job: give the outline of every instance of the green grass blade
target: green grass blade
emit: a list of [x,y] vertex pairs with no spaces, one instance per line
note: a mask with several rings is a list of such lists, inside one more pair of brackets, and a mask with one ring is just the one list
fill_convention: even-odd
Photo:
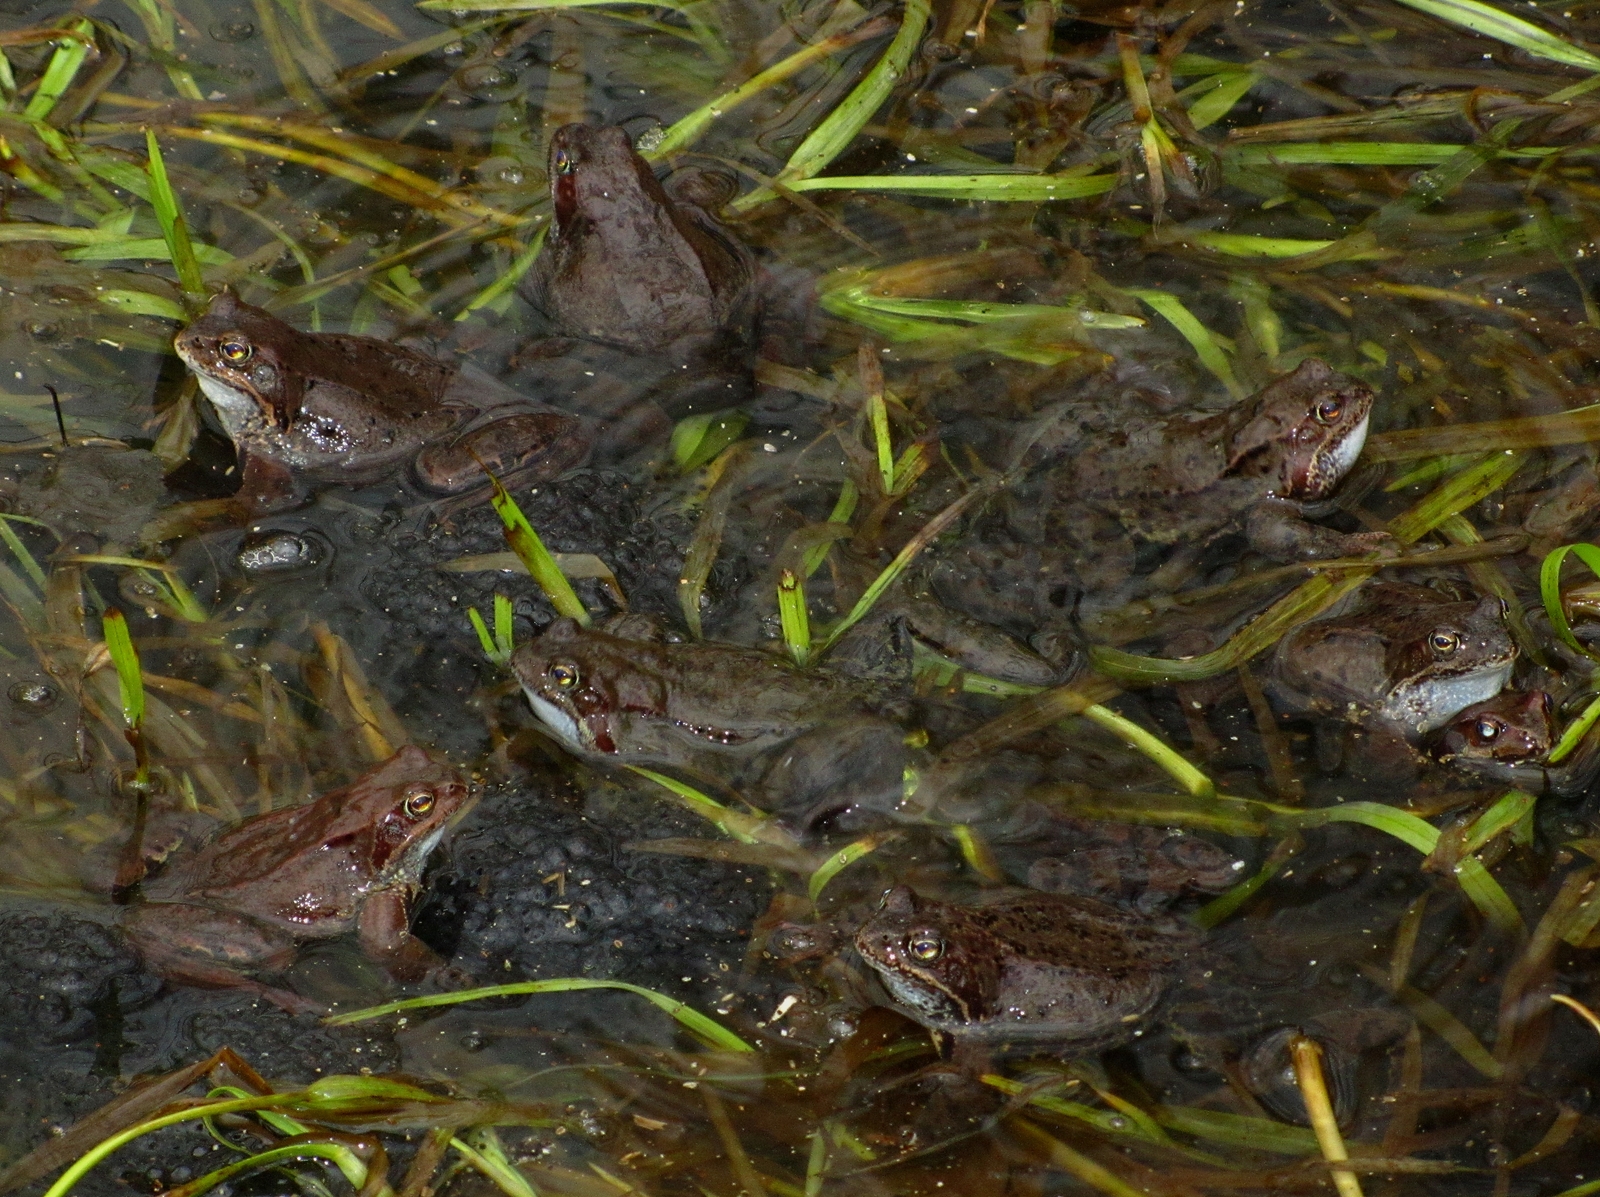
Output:
[[494,597],[494,609],[495,625],[494,634],[496,646],[501,654],[508,659],[514,650],[514,611],[512,602],[508,596],[496,593]]
[[508,1197],[538,1197],[537,1191],[505,1156],[503,1151],[495,1152],[480,1152],[458,1138],[452,1137],[449,1145],[482,1174],[493,1182]]
[[[1372,142],[1285,142],[1273,144],[1253,143],[1225,148],[1221,152],[1226,161],[1241,166],[1300,165],[1397,166],[1436,166],[1449,161],[1465,150],[1474,150],[1480,147],[1451,143]],[[1559,152],[1556,147],[1519,147],[1514,149],[1487,150],[1490,157],[1542,157]]]
[[881,596],[910,564],[924,547],[951,525],[974,499],[983,492],[982,488],[976,488],[951,503],[924,526],[868,587],[849,613],[831,629],[823,645],[824,651],[835,643],[850,628],[867,614]]
[[1128,292],[1142,301],[1164,318],[1191,344],[1204,366],[1220,380],[1236,398],[1244,398],[1245,391],[1235,377],[1226,355],[1214,334],[1199,321],[1178,298],[1163,291],[1152,289],[1133,289]]
[[43,121],[48,117],[61,97],[71,85],[87,55],[93,36],[93,25],[86,19],[80,19],[67,28],[76,36],[62,39],[53,53],[23,113],[25,119]]
[[402,1000],[334,1016],[325,1021],[330,1025],[347,1025],[405,1011],[457,1004],[486,998],[603,989],[615,989],[641,996],[669,1014],[689,1030],[716,1048],[743,1053],[753,1052],[752,1046],[719,1023],[682,1002],[662,993],[622,981],[581,978],[557,978],[546,980],[499,985]]
[[192,298],[204,297],[205,288],[182,208],[171,187],[160,148],[153,130],[146,130],[148,160],[147,168],[151,191],[151,203],[163,232],[180,285],[186,294]]
[[[1319,251],[1334,245],[1335,241],[1267,237],[1247,234],[1235,234],[1211,232],[1184,235],[1184,240],[1230,256],[1245,257],[1289,258]],[[1386,251],[1375,250],[1368,256],[1385,257]]]
[[726,835],[743,843],[763,843],[763,838],[757,833],[764,825],[765,821],[725,806],[706,795],[696,788],[669,776],[641,766],[627,765],[631,771],[656,783],[675,795],[694,813],[710,822]]
[[[775,180],[776,185],[789,186],[810,179],[839,156],[882,105],[905,72],[930,16],[931,0],[907,0],[900,27],[886,52],[861,81],[799,145]],[[744,211],[774,197],[773,189],[762,187],[749,193],[731,205],[735,210]]]
[[1166,772],[1189,794],[1198,798],[1208,798],[1216,794],[1213,781],[1153,733],[1103,705],[1093,705],[1083,710],[1083,716],[1121,739],[1151,760]]
[[1399,0],[1409,7],[1515,47],[1534,57],[1600,73],[1600,57],[1542,28],[1479,0]]
[[1215,82],[1211,89],[1197,99],[1188,107],[1188,115],[1195,130],[1206,128],[1227,114],[1240,101],[1245,97],[1258,81],[1259,77],[1254,71],[1246,70],[1211,76]]
[[1600,696],[1596,696],[1585,709],[1565,730],[1561,738],[1548,755],[1547,762],[1552,765],[1557,764],[1574,750],[1600,718]]
[[831,880],[852,863],[869,854],[894,835],[891,833],[874,833],[856,840],[828,856],[826,861],[812,873],[807,885],[808,894],[814,905]]
[[1561,567],[1568,555],[1574,555],[1596,575],[1600,578],[1600,546],[1579,542],[1560,546],[1548,553],[1541,564],[1539,582],[1541,598],[1547,614],[1558,637],[1573,650],[1590,657],[1595,655],[1576,639],[1572,631],[1561,600],[1560,583]]
[[117,608],[108,608],[103,617],[102,626],[107,648],[118,677],[121,702],[125,722],[128,728],[138,730],[144,718],[145,700],[139,658],[132,644],[124,616]]
[[869,38],[877,36],[892,26],[882,19],[867,22],[856,29],[832,35],[802,49],[753,76],[744,83],[718,96],[677,121],[649,146],[640,148],[641,154],[651,160],[659,160],[694,143],[714,121],[761,92],[800,72],[810,65]]
[[502,521],[505,539],[560,615],[572,618],[587,628],[592,621],[590,615],[545,546],[512,497],[493,473],[485,469],[493,488],[491,503]]
[[504,661],[499,658],[499,650],[481,615],[475,606],[469,606],[467,612],[468,618],[479,640],[480,646],[486,658],[496,665],[503,665]]
[[0,538],[43,594],[46,584],[46,575],[32,554],[17,536],[11,526],[11,521],[15,519],[30,523],[38,522],[26,517],[13,516],[7,513],[0,513]]
[[1107,193],[1115,187],[1118,178],[1109,174],[1054,175],[1002,174],[991,175],[981,174],[966,175],[909,174],[905,175],[834,176],[795,180],[786,184],[788,189],[797,192],[853,190],[903,194],[956,200],[1036,203],[1084,198]]
[[688,416],[678,422],[674,427],[671,435],[670,446],[674,461],[682,473],[688,473],[712,461],[725,449],[739,439],[749,421],[749,415],[741,409],[725,409],[720,411]]
[[508,269],[470,301],[454,318],[458,321],[466,320],[473,312],[509,297],[512,290],[531,268],[541,251],[550,227],[548,222],[538,228],[523,251],[516,257]]
[[811,636],[803,579],[792,570],[785,569],[781,572],[778,587],[778,603],[783,639],[790,655],[797,665],[805,666],[810,658]]
[[[853,482],[847,479],[842,483],[840,493],[826,523],[848,527],[859,499],[858,491]],[[831,546],[831,541],[824,541],[806,552],[802,562],[802,572],[805,577],[809,577],[816,572],[826,558]]]

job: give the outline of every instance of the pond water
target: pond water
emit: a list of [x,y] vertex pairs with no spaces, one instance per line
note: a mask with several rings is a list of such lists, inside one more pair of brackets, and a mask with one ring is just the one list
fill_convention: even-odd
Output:
[[1597,29],[1592,6],[1450,0],[1287,0],[1138,5],[1032,0],[529,2],[501,0],[0,0],[0,682],[0,1189],[43,1193],[679,1194],[1296,1192],[1578,1194],[1594,1192],[1600,936],[1596,632],[1600,315],[1595,298]]

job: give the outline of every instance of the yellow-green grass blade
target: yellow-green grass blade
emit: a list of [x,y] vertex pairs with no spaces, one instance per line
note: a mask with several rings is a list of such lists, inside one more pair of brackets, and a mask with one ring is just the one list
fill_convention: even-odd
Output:
[[334,1016],[326,1020],[329,1025],[345,1025],[412,1010],[451,1005],[488,998],[605,989],[614,989],[638,995],[665,1011],[689,1030],[711,1045],[722,1050],[746,1053],[754,1051],[752,1046],[733,1032],[687,1004],[660,992],[621,981],[586,978],[556,978],[544,980],[492,986],[402,1000]]
[[1154,289],[1133,289],[1128,292],[1142,301],[1164,318],[1191,344],[1203,365],[1221,381],[1236,398],[1244,398],[1244,390],[1235,377],[1225,352],[1212,332],[1175,296],[1163,291]]
[[1480,0],[1399,0],[1409,7],[1515,47],[1534,57],[1600,73],[1600,57],[1542,28]]
[[146,130],[148,156],[147,171],[150,181],[151,203],[163,232],[169,254],[183,291],[194,300],[204,296],[204,284],[181,206],[171,186],[157,139],[153,130]]
[[[931,0],[906,0],[900,27],[886,52],[861,81],[798,146],[774,182],[775,186],[793,187],[795,183],[808,180],[829,165],[855,138],[888,97],[905,72],[930,16]],[[743,196],[732,206],[737,210],[746,210],[774,197],[774,189],[761,187]]]
[[508,544],[560,615],[574,619],[583,626],[590,626],[591,617],[565,576],[513,498],[493,473],[485,469],[492,486],[491,504],[501,519]]

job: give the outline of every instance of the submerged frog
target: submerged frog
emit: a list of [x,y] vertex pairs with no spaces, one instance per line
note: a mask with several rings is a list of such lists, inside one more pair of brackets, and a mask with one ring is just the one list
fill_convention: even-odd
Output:
[[711,350],[749,349],[756,312],[753,259],[710,212],[731,196],[714,192],[712,175],[689,173],[668,192],[633,148],[622,128],[570,124],[555,131],[549,146],[549,172],[554,218],[544,251],[520,287],[524,298],[547,314],[556,335],[606,343],[636,353],[686,362]]
[[877,973],[900,1011],[958,1047],[1048,1046],[1087,1052],[1115,1045],[1133,1037],[1161,1005],[1185,957],[1198,948],[1198,934],[1174,920],[1143,916],[1121,907],[1082,896],[1025,891],[977,905],[954,905],[921,897],[901,885],[888,893],[879,909],[855,934],[855,947]]
[[481,372],[393,343],[362,336],[303,332],[224,291],[175,340],[175,350],[196,377],[240,455],[244,479],[241,494],[259,506],[269,506],[305,481],[365,484],[410,469],[417,483],[430,492],[457,493],[482,484],[484,466],[503,478],[550,478],[583,461],[591,436],[585,420],[524,397]]
[[1227,531],[1243,531],[1253,549],[1277,560],[1368,552],[1387,538],[1368,533],[1346,534],[1306,522],[1315,504],[1327,499],[1357,461],[1365,441],[1374,395],[1362,381],[1336,372],[1319,359],[1309,359],[1241,405],[1216,414],[1134,418],[1100,404],[1075,403],[1054,414],[1039,442],[1046,455],[1037,500],[1025,495],[1012,520],[1027,540],[1064,546],[1075,580],[1090,592],[1113,590],[1132,574],[1137,542],[1198,550]]
[[1477,601],[1454,601],[1425,587],[1385,583],[1366,587],[1361,605],[1355,611],[1301,625],[1280,640],[1272,665],[1271,686],[1276,697],[1292,710],[1343,717],[1398,732],[1411,742],[1442,725],[1464,708],[1497,695],[1510,677],[1518,650],[1505,624],[1500,599],[1490,596]]
[[467,786],[455,772],[431,760],[422,750],[408,746],[349,785],[306,804],[255,817],[199,846],[171,852],[157,876],[142,885],[143,902],[129,909],[123,928],[151,965],[175,981],[207,987],[247,987],[288,1005],[292,996],[251,982],[246,973],[279,971],[289,964],[299,943],[356,932],[366,953],[403,981],[439,974],[443,963],[409,932],[409,911],[428,857],[468,798]]
[[866,709],[867,690],[860,683],[820,670],[803,670],[771,652],[718,642],[668,643],[652,620],[624,617],[586,630],[571,619],[559,618],[514,653],[511,666],[534,712],[555,736],[576,754],[630,763],[680,764],[704,752],[747,755],[778,746],[827,721]]
[[1552,764],[1547,760],[1556,742],[1553,725],[1553,701],[1551,695],[1542,690],[1508,691],[1464,709],[1440,729],[1430,748],[1435,758],[1463,770],[1530,793],[1571,797],[1586,793],[1600,770],[1600,735],[1592,731],[1561,762]]

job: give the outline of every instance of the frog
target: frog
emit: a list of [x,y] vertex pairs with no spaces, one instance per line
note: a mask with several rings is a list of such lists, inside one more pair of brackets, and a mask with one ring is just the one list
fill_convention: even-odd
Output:
[[455,980],[439,958],[409,931],[409,912],[429,856],[470,798],[464,779],[416,746],[407,746],[348,785],[303,804],[258,815],[229,830],[191,845],[160,841],[160,867],[140,886],[140,901],[128,908],[121,927],[152,967],[172,981],[209,988],[249,988],[291,1010],[307,1003],[254,979],[254,974],[282,972],[303,943],[356,932],[364,953],[400,981]]
[[1355,609],[1300,625],[1281,639],[1274,653],[1268,684],[1273,696],[1290,711],[1337,716],[1393,734],[1413,745],[1470,705],[1494,698],[1509,680],[1519,651],[1505,624],[1503,602],[1493,595],[1458,601],[1427,587],[1384,582],[1364,587]]
[[1071,849],[1033,858],[1027,870],[1027,884],[1033,889],[1058,893],[1075,893],[1128,905],[1143,913],[1154,913],[1191,894],[1218,895],[1244,879],[1245,861],[1204,838],[1178,829],[1077,818],[1052,812],[1049,830],[1053,839],[1073,841]]
[[1173,918],[1145,916],[1119,905],[1077,894],[1001,891],[971,905],[937,901],[900,884],[886,892],[876,912],[857,929],[853,946],[878,976],[896,1009],[929,1030],[942,1047],[983,1051],[1044,1050],[1090,1053],[1127,1042],[1152,1022],[1188,957],[1200,948],[1200,934]]
[[[1125,601],[1141,543],[1189,559],[1227,533],[1241,532],[1255,551],[1281,561],[1361,554],[1388,547],[1390,539],[1383,533],[1346,533],[1313,524],[1362,453],[1375,393],[1359,379],[1337,372],[1319,358],[1309,358],[1244,402],[1216,413],[1128,411],[1126,405],[1071,400],[1029,428],[1023,447],[1013,453],[1024,469],[1005,521],[1023,544],[1052,546],[1051,560],[1028,563],[1030,589],[1044,594],[1063,585],[1075,585],[1095,602]],[[989,583],[1004,591],[1006,579]]]
[[1510,785],[1529,793],[1571,798],[1586,793],[1600,770],[1600,735],[1591,730],[1558,764],[1547,760],[1555,744],[1553,696],[1543,690],[1507,690],[1490,699],[1463,709],[1439,730],[1429,746],[1434,759],[1501,785]]
[[553,219],[544,249],[518,288],[525,299],[548,316],[553,334],[612,345],[631,352],[686,362],[711,350],[749,346],[756,314],[754,262],[749,252],[711,213],[732,194],[717,187],[717,175],[686,171],[669,193],[620,127],[568,124],[554,131],[547,150]]
[[242,460],[241,495],[258,509],[269,510],[295,498],[308,482],[364,485],[408,471],[422,491],[454,496],[484,485],[484,469],[519,482],[555,477],[585,460],[593,431],[582,417],[522,396],[473,366],[440,359],[415,348],[365,336],[301,331],[224,289],[174,340],[176,353],[194,375]]
[[672,642],[655,620],[628,615],[586,628],[569,618],[557,618],[514,652],[510,665],[535,715],[564,746],[582,757],[640,764],[679,764],[706,752],[726,756],[747,756],[781,745],[827,720],[866,709],[868,687],[823,669],[803,669],[773,652],[718,641]]

